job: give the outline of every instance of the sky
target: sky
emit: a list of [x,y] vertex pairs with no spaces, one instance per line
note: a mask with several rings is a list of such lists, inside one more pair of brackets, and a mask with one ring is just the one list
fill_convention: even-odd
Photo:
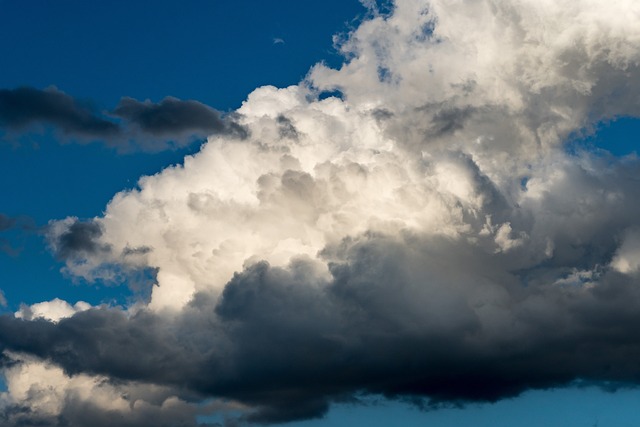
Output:
[[322,3],[206,0],[165,1],[0,0],[0,173],[3,184],[0,211],[0,339],[2,382],[0,417],[3,425],[86,426],[223,426],[266,424],[305,427],[360,425],[447,426],[638,426],[640,331],[640,211],[638,143],[640,125],[640,6],[634,0],[510,0],[329,0]]

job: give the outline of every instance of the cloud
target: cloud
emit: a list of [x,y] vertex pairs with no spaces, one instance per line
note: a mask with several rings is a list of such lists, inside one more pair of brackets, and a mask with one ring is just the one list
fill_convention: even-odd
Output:
[[[74,313],[53,323],[40,316],[0,316],[0,339],[8,362],[31,358],[36,366],[62,370],[59,383],[69,385],[79,376],[144,387],[161,387],[185,403],[191,418],[204,398],[232,402],[239,422],[270,422],[321,417],[334,402],[369,393],[433,404],[496,401],[532,389],[546,389],[588,380],[609,386],[637,385],[639,351],[638,235],[640,162],[635,156],[615,157],[607,153],[563,149],[568,136],[620,115],[639,117],[637,95],[640,91],[640,6],[630,0],[601,5],[588,0],[553,2],[472,2],[399,0],[383,15],[372,2],[364,2],[372,12],[340,47],[348,59],[338,70],[317,64],[301,84],[282,89],[266,86],[254,90],[233,117],[246,133],[241,139],[224,127],[183,164],[141,179],[138,188],[116,194],[101,216],[81,222],[75,217],[49,223],[49,244],[71,275],[89,280],[128,280],[128,271],[153,271],[150,297],[128,307],[96,307]],[[148,133],[183,132],[169,117],[196,110],[190,130],[212,114],[205,106],[164,101],[157,104],[127,100],[122,118]],[[73,425],[71,414],[92,413],[89,399],[78,413],[59,406],[49,415]],[[14,408],[37,405],[15,391],[8,393]],[[44,390],[35,377],[23,381]],[[133,413],[124,418],[145,425]],[[342,97],[323,96],[338,89]]]
[[48,88],[43,90],[27,87],[23,87],[15,89],[0,89],[0,124],[11,130],[23,130],[29,126],[35,124],[44,123],[60,129],[63,133],[94,138],[109,138],[119,134],[118,125],[100,117],[86,105],[82,104],[67,94],[55,88]]
[[627,230],[627,231],[623,237],[623,241],[611,262],[611,267],[620,272],[626,274],[633,274],[640,271],[640,263],[639,259],[640,251],[640,233],[636,228]]
[[297,130],[290,120],[281,114],[276,120],[280,127],[279,132],[281,137],[284,138],[298,139],[299,135]]
[[[7,349],[29,353],[62,367],[68,375],[86,374],[142,383],[159,384],[170,389],[185,387],[195,393],[237,400],[254,409],[245,415],[250,421],[271,422],[322,416],[331,402],[357,392],[432,398],[432,404],[443,402],[491,401],[515,395],[530,388],[546,388],[564,385],[576,379],[626,383],[638,374],[635,365],[627,363],[638,355],[637,342],[639,321],[635,308],[640,299],[635,282],[613,272],[600,278],[596,286],[569,285],[536,287],[527,292],[489,252],[480,257],[473,245],[441,240],[436,247],[431,239],[369,236],[342,246],[342,262],[333,264],[329,283],[319,276],[312,260],[297,260],[284,269],[257,262],[232,278],[219,299],[210,294],[199,293],[178,317],[167,318],[161,314],[142,311],[130,316],[117,309],[91,309],[54,323],[41,320],[26,321],[6,316],[0,318],[0,337]],[[462,271],[457,265],[463,260],[468,267]],[[463,254],[451,260],[451,253]]]
[[132,98],[124,97],[112,113],[116,116],[139,128],[142,132],[158,137],[174,138],[178,135],[186,134],[186,136],[199,135],[203,137],[213,134],[236,134],[242,137],[246,137],[246,130],[234,122],[222,118],[219,112],[197,101],[189,100],[180,100],[169,96],[156,104],[149,101],[141,102]]
[[55,240],[51,240],[54,244],[54,250],[58,257],[62,259],[79,257],[83,255],[90,255],[98,252],[110,250],[108,246],[102,246],[96,242],[103,232],[99,224],[94,222],[81,222],[77,221],[69,221],[67,227],[57,235]]
[[88,303],[81,301],[78,302],[72,306],[65,301],[55,298],[54,300],[34,304],[30,306],[24,305],[21,306],[19,311],[15,313],[15,317],[27,320],[31,320],[39,318],[46,319],[53,322],[57,322],[61,319],[70,317],[74,314],[78,312],[90,309],[92,307]]
[[207,425],[197,423],[194,418],[200,413],[211,409],[214,405],[199,409],[194,407],[174,394],[172,390],[163,387],[141,386],[137,384],[120,382],[114,383],[107,378],[84,375],[66,376],[60,368],[29,357],[13,354],[19,361],[4,371],[11,386],[10,392],[15,401],[6,402],[0,415],[3,425],[80,426],[87,425],[106,426],[113,425],[115,419],[119,425],[130,426],[150,425],[172,427],[177,425],[186,426]]
[[[44,235],[50,249],[58,260],[64,261],[65,266],[61,271],[79,276],[90,282],[98,280],[110,285],[119,284],[126,282],[129,288],[137,292],[140,296],[149,294],[151,288],[156,282],[157,269],[146,266],[145,260],[154,249],[149,246],[140,246],[134,247],[127,245],[118,251],[114,251],[112,245],[101,242],[100,239],[104,231],[100,222],[90,220],[82,221],[74,217],[70,217],[62,221],[53,221],[44,228]],[[113,258],[114,262],[104,266],[102,261],[107,258]]]
[[247,137],[246,130],[230,116],[224,116],[219,112],[199,102],[168,97],[156,104],[148,100],[143,102],[127,97],[122,98],[116,108],[111,112],[97,112],[88,105],[55,88],[48,88],[43,90],[27,87],[0,90],[0,126],[14,133],[27,133],[40,125],[46,125],[63,134],[58,136],[66,141],[83,142],[100,141],[125,151],[135,149],[155,151],[186,145],[212,134],[225,134],[243,138]]

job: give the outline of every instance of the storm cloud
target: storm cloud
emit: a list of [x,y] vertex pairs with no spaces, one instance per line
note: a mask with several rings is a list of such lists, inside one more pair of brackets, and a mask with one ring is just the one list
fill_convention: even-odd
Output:
[[[0,317],[0,340],[5,356],[7,423],[46,421],[54,425],[82,425],[79,416],[96,412],[118,414],[132,425],[146,425],[136,407],[157,415],[167,411],[186,425],[202,412],[230,414],[230,422],[275,422],[322,417],[333,403],[373,394],[431,405],[492,402],[530,390],[569,386],[581,381],[611,388],[640,385],[640,298],[640,162],[636,156],[616,157],[603,150],[565,149],[568,137],[620,116],[640,117],[636,93],[640,93],[640,5],[631,0],[598,4],[591,1],[519,2],[424,0],[397,0],[387,14],[366,1],[371,14],[339,45],[347,60],[338,70],[318,63],[301,84],[284,88],[265,86],[254,90],[232,117],[245,132],[240,135],[202,104],[167,99],[157,104],[124,99],[114,112],[139,132],[160,137],[187,129],[214,133],[195,155],[186,157],[183,164],[141,179],[137,188],[116,194],[101,216],[84,221],[72,217],[50,222],[46,238],[69,275],[90,281],[108,281],[127,271],[152,271],[154,280],[149,296],[126,307],[71,305],[60,300],[46,301]],[[91,398],[95,389],[120,398]]]
[[[563,386],[577,380],[623,386],[635,381],[640,371],[639,316],[636,310],[640,297],[635,281],[615,272],[604,275],[590,288],[567,282],[566,286],[522,287],[522,278],[500,269],[500,260],[488,254],[479,257],[472,246],[440,240],[437,250],[430,238],[370,236],[343,245],[343,261],[332,264],[329,282],[317,277],[310,260],[296,260],[287,268],[272,267],[262,261],[235,275],[218,299],[207,293],[198,293],[176,319],[144,311],[130,316],[118,309],[91,309],[54,323],[43,319],[27,321],[6,316],[0,318],[0,337],[5,349],[31,354],[62,367],[68,375],[89,374],[127,381],[150,383],[203,396],[225,397],[255,408],[243,416],[251,421],[274,422],[322,416],[331,404],[355,393],[376,393],[389,397],[412,396],[430,404],[492,401],[517,395],[527,389]],[[467,269],[456,272],[456,264],[465,260]],[[454,261],[449,258],[453,252],[461,254]]]

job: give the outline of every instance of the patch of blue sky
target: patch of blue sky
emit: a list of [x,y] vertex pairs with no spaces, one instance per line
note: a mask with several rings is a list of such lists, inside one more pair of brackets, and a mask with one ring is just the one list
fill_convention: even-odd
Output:
[[585,135],[572,135],[569,140],[567,148],[570,152],[578,150],[586,150],[594,152],[603,151],[618,157],[633,155],[637,155],[640,148],[640,118],[630,117],[621,117],[614,119],[601,122],[596,125],[592,132],[585,132]]
[[625,389],[614,392],[607,392],[595,387],[582,387],[540,391],[530,391],[516,398],[502,400],[496,403],[480,404],[471,404],[460,407],[441,408],[436,410],[423,410],[405,403],[380,399],[372,399],[369,405],[338,404],[333,407],[326,419],[289,423],[288,427],[350,427],[356,425],[365,425],[369,427],[386,427],[390,426],[419,427],[429,426],[440,427],[615,427],[637,427],[637,408],[640,403],[640,389]]

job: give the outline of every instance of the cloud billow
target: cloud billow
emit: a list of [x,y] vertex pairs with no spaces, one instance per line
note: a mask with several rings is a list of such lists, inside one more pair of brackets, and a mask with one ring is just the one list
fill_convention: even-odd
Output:
[[[640,367],[631,362],[640,354],[637,334],[640,318],[634,309],[640,301],[634,281],[614,272],[601,279],[598,288],[554,287],[523,292],[514,285],[511,293],[505,291],[505,283],[476,283],[487,268],[479,259],[466,260],[474,267],[453,276],[433,267],[453,251],[469,249],[456,244],[430,256],[432,242],[380,237],[367,237],[345,249],[348,260],[334,266],[329,284],[314,276],[310,261],[299,260],[284,270],[261,262],[234,276],[217,302],[211,295],[198,293],[177,319],[143,311],[130,317],[118,309],[92,309],[54,323],[43,320],[26,321],[6,316],[0,318],[0,337],[5,349],[31,354],[60,366],[70,375],[85,373],[121,380],[155,384],[239,401],[257,409],[245,416],[252,421],[273,422],[324,415],[330,402],[358,392],[431,399],[432,404],[447,402],[495,401],[529,389],[562,386],[577,380],[626,384],[638,375]],[[493,270],[495,276],[507,273]]]
[[[339,70],[317,64],[301,84],[287,88],[261,87],[252,92],[233,117],[245,132],[241,138],[211,110],[198,103],[168,99],[156,104],[124,99],[114,113],[138,132],[160,136],[187,129],[213,133],[197,154],[186,158],[184,164],[141,179],[137,189],[116,194],[101,216],[83,222],[74,217],[49,223],[47,241],[70,275],[93,281],[147,268],[154,276],[149,298],[126,307],[76,307],[53,300],[0,318],[0,342],[11,364],[4,368],[11,391],[4,415],[8,425],[34,419],[78,425],[81,412],[118,413],[133,425],[145,425],[135,407],[160,416],[164,410],[195,424],[198,411],[229,414],[231,422],[277,422],[323,416],[333,403],[372,393],[431,405],[497,401],[529,390],[568,386],[579,381],[614,387],[638,385],[640,245],[640,162],[633,156],[615,157],[607,153],[563,149],[567,136],[619,115],[638,116],[637,95],[640,90],[638,5],[630,0],[601,5],[588,1],[561,1],[552,7],[530,0],[513,3],[396,0],[393,10],[382,14],[368,1],[371,14],[340,46],[349,59]],[[18,408],[29,408],[29,414],[17,419]],[[18,392],[28,388],[45,391],[28,395]],[[321,96],[338,89],[342,97]],[[90,397],[99,392],[118,399]],[[48,375],[27,375],[39,369]]]

